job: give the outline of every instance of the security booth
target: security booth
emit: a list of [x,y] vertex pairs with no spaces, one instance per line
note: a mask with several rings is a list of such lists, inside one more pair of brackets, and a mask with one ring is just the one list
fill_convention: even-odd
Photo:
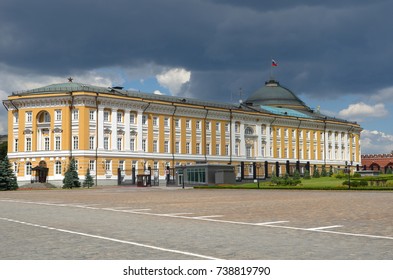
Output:
[[136,182],[138,187],[147,187],[151,186],[150,174],[140,174],[136,175],[137,182]]
[[235,170],[234,166],[230,165],[208,164],[196,164],[194,165],[188,165],[176,166],[175,168],[178,186],[189,185],[229,184],[235,184]]

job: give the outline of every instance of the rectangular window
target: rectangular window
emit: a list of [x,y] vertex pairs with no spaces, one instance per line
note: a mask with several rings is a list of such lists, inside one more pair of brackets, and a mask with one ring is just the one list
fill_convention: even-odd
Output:
[[77,109],[73,109],[72,112],[72,120],[78,120],[79,118],[79,110]]
[[164,125],[165,127],[169,127],[169,119],[170,118],[166,117],[164,119]]
[[196,143],[196,154],[200,154],[201,153],[200,150],[200,143]]
[[135,114],[134,113],[130,113],[130,124],[135,124]]
[[130,140],[130,151],[135,151],[135,140],[136,139],[132,138]]
[[49,137],[45,137],[44,140],[44,149],[45,151],[49,151],[50,147],[49,143],[50,141]]
[[122,123],[123,121],[123,113],[121,112],[117,112],[117,121],[118,123]]
[[18,122],[19,117],[18,112],[16,112],[12,115],[14,116],[13,121],[16,125]]
[[17,152],[18,150],[18,139],[14,139],[14,151]]
[[240,127],[239,123],[235,123],[235,132],[238,133],[240,132]]
[[206,154],[209,155],[210,155],[210,144],[206,144]]
[[60,150],[61,148],[61,140],[60,136],[56,136],[55,139],[55,150]]
[[218,122],[216,122],[216,132],[219,133],[220,131],[220,123]]
[[95,171],[95,160],[89,160],[89,167],[90,171]]
[[95,110],[90,110],[89,113],[89,120],[92,120],[90,121],[95,120]]
[[157,153],[157,140],[153,140],[153,152],[156,153]]
[[178,128],[180,127],[180,123],[179,119],[175,119],[175,127]]
[[164,153],[169,153],[169,141],[164,141]]
[[62,119],[62,111],[60,110],[55,110],[55,120],[57,121],[61,121]]
[[158,117],[154,116],[156,117],[153,117],[153,126],[158,126]]
[[120,137],[118,138],[117,139],[117,148],[118,150],[122,150],[123,149],[122,145],[123,147],[122,142],[122,138]]
[[144,115],[142,117],[142,124],[145,125],[147,124],[147,117],[148,116]]
[[190,154],[190,142],[186,142],[186,154]]
[[104,111],[104,122],[106,122],[110,121],[110,119],[109,114],[110,116],[109,111]]
[[180,152],[180,144],[181,143],[177,142],[175,144],[175,153],[179,154]]
[[78,136],[73,136],[73,149],[75,150],[79,149],[79,141]]
[[235,155],[238,156],[239,156],[239,146],[237,143],[235,146]]
[[109,137],[104,137],[104,149],[107,150],[109,149]]
[[206,124],[206,130],[210,131],[211,129],[211,125],[210,121],[207,121]]
[[186,120],[186,129],[190,129],[190,120]]
[[90,150],[94,150],[95,148],[95,138],[94,136],[90,136],[89,139],[89,148]]
[[124,168],[124,160],[120,160],[119,162],[119,166],[118,166],[121,171],[122,171],[126,170]]
[[229,155],[229,146],[227,143],[225,146],[225,155]]
[[200,130],[200,121],[196,121],[196,129],[199,130]]
[[216,144],[216,155],[220,155],[220,144]]
[[111,171],[111,160],[105,160],[105,170],[108,171],[106,172]]
[[142,142],[142,151],[146,152],[146,139],[143,139]]
[[228,132],[230,131],[229,126],[229,125],[227,122],[225,125],[225,131]]
[[29,138],[26,138],[26,151],[31,151],[32,149],[32,140],[29,136]]
[[27,123],[31,123],[32,121],[32,113],[33,112],[30,111],[26,112],[26,121]]

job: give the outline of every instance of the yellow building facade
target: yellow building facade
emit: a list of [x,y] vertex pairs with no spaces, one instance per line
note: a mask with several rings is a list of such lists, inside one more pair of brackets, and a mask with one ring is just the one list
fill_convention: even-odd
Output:
[[334,168],[341,167],[350,162],[354,166],[360,165],[360,137],[361,127],[356,123],[328,117],[310,109],[290,91],[275,81],[269,81],[245,101],[238,104],[227,104],[124,90],[120,88],[106,88],[69,82],[13,93],[3,103],[8,111],[8,155],[21,186],[35,180],[33,169],[39,167],[47,168],[46,181],[60,186],[71,157],[76,160],[79,175],[82,181],[88,168],[97,184],[117,184],[119,168],[123,180],[130,180],[132,167],[137,170],[154,169],[158,178],[164,181],[167,168],[185,165],[194,165],[199,163],[233,165],[237,177],[266,177],[275,172],[279,174],[291,173],[296,169],[302,172],[325,166]]

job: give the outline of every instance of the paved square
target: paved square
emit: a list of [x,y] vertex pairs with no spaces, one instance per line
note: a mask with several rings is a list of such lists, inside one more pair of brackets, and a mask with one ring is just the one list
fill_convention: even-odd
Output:
[[3,237],[0,259],[227,259],[393,259],[393,192],[274,190],[234,190],[163,188],[106,187],[93,189],[0,192],[0,232]]

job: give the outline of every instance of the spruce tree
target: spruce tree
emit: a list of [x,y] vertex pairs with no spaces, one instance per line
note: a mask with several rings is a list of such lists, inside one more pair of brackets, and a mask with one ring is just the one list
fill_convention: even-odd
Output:
[[327,177],[328,175],[326,168],[325,164],[324,166],[323,164],[321,172],[321,177]]
[[316,167],[313,172],[313,178],[320,178],[320,175],[318,167]]
[[304,179],[311,179],[310,173],[309,170],[305,170],[304,175]]
[[7,156],[5,156],[3,160],[0,161],[0,190],[14,190],[18,189],[17,179],[12,168],[12,166]]
[[67,171],[65,172],[65,176],[63,180],[63,188],[67,188],[80,187],[81,185],[80,183],[78,174],[76,170],[74,157],[72,158],[68,167]]
[[90,175],[90,171],[91,170],[87,169],[87,173],[86,173],[84,182],[83,183],[83,187],[87,187],[89,188],[93,186],[94,184],[94,182],[92,176]]

